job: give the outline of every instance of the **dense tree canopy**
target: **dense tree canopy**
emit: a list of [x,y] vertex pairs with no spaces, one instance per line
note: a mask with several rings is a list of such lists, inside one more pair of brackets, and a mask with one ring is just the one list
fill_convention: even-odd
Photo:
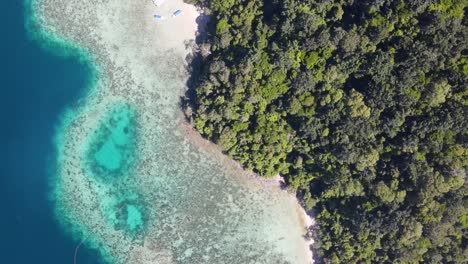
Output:
[[208,36],[203,46],[211,51],[203,53],[203,69],[197,81],[193,115],[194,126],[206,137],[223,146],[227,153],[247,167],[264,176],[284,175],[290,185],[303,199],[307,208],[315,208],[318,223],[315,246],[320,258],[327,263],[468,263],[467,235],[468,219],[466,172],[468,161],[467,139],[468,69],[468,21],[466,0],[198,0],[191,0],[207,7],[212,18],[208,26]]

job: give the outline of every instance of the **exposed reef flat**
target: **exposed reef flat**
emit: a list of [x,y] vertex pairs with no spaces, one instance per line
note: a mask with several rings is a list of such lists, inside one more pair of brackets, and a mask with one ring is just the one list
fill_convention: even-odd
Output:
[[[197,12],[195,7],[185,4],[180,0],[167,1],[161,8],[155,7],[150,0],[127,1],[121,0],[37,0],[33,5],[37,22],[45,31],[77,44],[90,54],[98,70],[95,86],[77,108],[71,110],[64,116],[57,140],[57,173],[52,179],[57,215],[64,227],[69,230],[78,241],[99,249],[106,261],[115,263],[309,263],[311,258],[307,243],[302,236],[307,232],[298,210],[298,203],[292,196],[276,187],[248,177],[238,167],[227,164],[221,153],[205,147],[201,141],[186,135],[180,125],[183,118],[179,105],[180,97],[184,94],[188,77],[185,61],[188,51],[186,44],[195,37]],[[184,10],[184,15],[156,22],[152,15],[163,14],[167,17],[177,9]]]

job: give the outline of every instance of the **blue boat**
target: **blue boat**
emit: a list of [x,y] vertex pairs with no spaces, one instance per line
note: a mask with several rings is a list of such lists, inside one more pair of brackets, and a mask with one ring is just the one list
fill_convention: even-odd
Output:
[[173,14],[172,17],[176,17],[184,13],[180,10],[176,10]]
[[158,20],[162,20],[165,18],[163,16],[159,15],[154,15],[154,18]]

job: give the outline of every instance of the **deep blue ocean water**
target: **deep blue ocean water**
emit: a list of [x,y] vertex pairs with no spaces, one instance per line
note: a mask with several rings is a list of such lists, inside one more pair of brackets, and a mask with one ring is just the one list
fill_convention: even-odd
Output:
[[[48,198],[51,176],[49,170],[54,160],[54,150],[53,139],[61,113],[75,102],[83,92],[91,75],[90,69],[73,58],[61,58],[43,49],[28,37],[25,26],[25,11],[21,0],[8,0],[2,2],[0,53],[2,53],[0,67],[0,147],[0,226],[0,263],[17,264],[30,264],[35,263],[58,264],[73,263],[74,251],[77,244],[58,224],[53,213],[53,206]],[[95,252],[82,247],[79,252],[77,263],[98,264]]]

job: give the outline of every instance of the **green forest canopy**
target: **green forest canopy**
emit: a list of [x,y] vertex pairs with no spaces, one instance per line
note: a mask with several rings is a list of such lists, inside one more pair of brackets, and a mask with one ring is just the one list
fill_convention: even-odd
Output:
[[283,175],[305,203],[306,209],[314,208],[318,225],[314,232],[318,257],[326,263],[468,263],[467,237],[468,217],[466,173],[468,162],[467,140],[468,66],[467,0],[321,0],[190,0],[206,8],[211,17],[203,47],[212,51],[203,55],[203,67],[196,83],[193,117],[194,126],[206,137],[222,146],[228,154],[248,168],[264,176]]

